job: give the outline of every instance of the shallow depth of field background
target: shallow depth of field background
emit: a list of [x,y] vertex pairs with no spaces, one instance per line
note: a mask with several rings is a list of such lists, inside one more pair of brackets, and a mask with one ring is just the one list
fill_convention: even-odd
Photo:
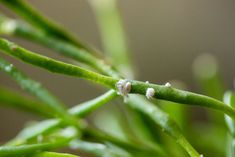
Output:
[[[203,53],[211,53],[218,59],[221,71],[224,76],[226,85],[232,89],[234,75],[235,57],[235,0],[128,0],[119,0],[119,8],[121,13],[128,39],[129,47],[132,53],[132,58],[136,68],[139,80],[147,80],[155,83],[162,84],[169,80],[178,79],[187,84],[189,90],[201,93],[193,77],[192,68],[192,63],[197,56]],[[85,0],[30,0],[29,2],[38,8],[42,12],[63,25],[81,39],[86,42],[102,50],[98,29],[93,13]],[[96,86],[89,84],[82,80],[65,76],[51,74],[45,71],[27,64],[23,64],[13,59],[9,59],[12,61],[36,80],[40,81],[67,104],[71,106],[99,95],[103,92]],[[16,135],[26,121],[35,117],[29,114],[27,114],[10,109],[0,108],[0,143],[8,140]],[[69,62],[69,59],[65,59],[38,45],[14,38],[13,40],[31,50],[36,51],[49,56]],[[0,84],[20,90],[16,84],[11,79],[0,71]],[[5,8],[0,5],[0,10],[11,16],[15,16]],[[5,55],[0,55],[6,57]]]

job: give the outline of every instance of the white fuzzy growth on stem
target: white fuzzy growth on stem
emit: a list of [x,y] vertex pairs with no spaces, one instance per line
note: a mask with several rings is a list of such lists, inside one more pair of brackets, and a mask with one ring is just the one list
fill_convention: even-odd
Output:
[[171,87],[171,85],[168,81],[165,85],[167,87]]
[[149,99],[153,98],[154,94],[155,94],[155,90],[152,88],[147,88],[146,93],[146,97]]
[[131,90],[131,82],[125,79],[126,80],[122,79],[120,80],[116,83],[116,87],[118,91],[118,94],[123,96],[127,96],[128,94]]

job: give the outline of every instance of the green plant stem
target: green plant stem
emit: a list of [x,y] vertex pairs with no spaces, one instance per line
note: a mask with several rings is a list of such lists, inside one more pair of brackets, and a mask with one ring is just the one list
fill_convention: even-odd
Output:
[[[198,157],[199,155],[183,136],[180,129],[176,123],[165,113],[159,109],[154,106],[153,104],[148,102],[149,101],[144,101],[140,98],[133,95],[128,96],[131,98],[133,97],[132,101],[128,103],[133,107],[133,108],[143,112],[145,114],[150,115],[150,118],[164,129],[163,131],[165,132],[175,139],[182,147],[186,149],[190,156],[195,157],[193,156]],[[141,105],[140,103],[136,103],[137,101],[141,102],[145,105]],[[136,101],[133,101],[134,100]]]
[[[8,34],[12,34],[38,42],[46,46],[55,50],[61,54],[68,57],[75,59],[75,60],[85,64],[88,65],[94,69],[96,69],[99,71],[105,71],[105,74],[117,77],[119,76],[113,71],[111,66],[107,65],[104,60],[98,59],[92,55],[86,50],[84,48],[80,48],[73,45],[60,39],[56,38],[51,35],[45,34],[44,32],[34,28],[22,22],[15,20],[7,18],[1,14],[0,19],[0,33]],[[10,28],[9,30],[9,25],[13,24],[11,25],[14,25]]]
[[[55,73],[59,73],[86,79],[106,86],[111,88],[116,89],[116,84],[118,80],[110,77],[86,70],[77,66],[65,63],[40,55],[34,53],[22,48],[15,44],[4,39],[0,38],[0,49],[4,52],[17,58],[23,61],[40,67]],[[218,110],[228,114],[231,118],[235,119],[235,111],[233,108],[229,107],[222,102],[212,98],[202,95],[186,91],[179,90],[171,87],[167,87],[163,85],[150,84],[146,83],[140,81],[130,80],[131,84],[131,89],[130,93],[134,93],[138,94],[145,95],[147,88],[154,88],[155,92],[154,98],[166,100],[180,103],[184,104],[201,106],[210,108]]]
[[[11,145],[17,145],[21,143],[25,143],[25,141],[29,140],[38,136],[46,133],[62,125],[64,123],[59,119],[52,119],[50,120],[46,120],[38,123],[33,126],[26,128],[21,131],[16,138],[9,143]],[[68,110],[68,112],[74,116],[79,117],[77,118],[82,118],[96,109],[102,105],[106,104],[108,102],[113,99],[117,96],[116,92],[113,90],[111,90],[102,95],[89,101],[77,105]],[[35,107],[37,106],[32,106]]]
[[64,41],[68,41],[79,47],[83,47],[81,46],[85,44],[80,45],[81,41],[77,41],[73,35],[69,33],[63,28],[59,25],[48,19],[42,15],[34,8],[22,0],[1,0],[0,2],[4,3],[5,4],[10,8],[16,12],[17,14],[21,16],[25,19],[30,23],[41,30],[47,33],[48,34],[52,34],[57,37],[64,40]]
[[31,154],[26,157],[78,157],[78,156],[70,154],[65,153],[61,153],[49,152],[41,152],[39,153]]
[[129,153],[122,149],[113,145],[109,144],[105,144],[89,142],[84,141],[80,140],[75,140],[70,143],[72,149],[75,149],[90,153],[96,156],[101,157],[107,156],[108,157],[131,157],[131,155]]
[[115,144],[116,145],[121,147],[124,148],[130,152],[143,152],[151,154],[156,154],[166,157],[165,152],[162,152],[162,150],[159,151],[159,149],[156,150],[155,148],[147,146],[142,144],[138,144],[123,140],[120,139],[110,135],[93,129],[88,127],[89,128],[85,128],[85,135],[93,139],[100,141],[107,141]]
[[101,36],[106,54],[108,54],[112,60],[112,62],[116,68],[128,78],[133,78],[133,69],[131,66],[130,57],[128,53],[129,51],[127,46],[125,34],[124,30],[122,26],[122,22],[116,3],[118,2],[115,0],[106,1],[104,0],[89,0],[90,5],[94,12],[100,29]]
[[16,92],[13,91],[5,88],[0,87],[0,105],[4,105],[3,106],[15,108],[29,112],[35,113],[45,117],[54,117],[53,112],[47,112],[51,110],[48,106],[42,103],[40,103],[32,99],[24,97]]
[[85,117],[85,116],[93,111],[94,111],[101,106],[105,104],[116,97],[117,97],[117,95],[116,91],[112,90],[109,91],[102,95],[96,98],[89,101],[87,101],[78,105],[75,106],[70,109],[69,108],[69,113],[75,116],[80,117]]
[[0,70],[2,70],[12,77],[21,87],[34,95],[44,102],[50,109],[51,113],[56,117],[62,118],[66,123],[76,126],[78,128],[80,127],[76,119],[70,115],[66,112],[66,109],[62,102],[61,102],[56,98],[39,83],[31,79],[11,64],[8,62],[1,58],[0,59]]
[[4,146],[0,147],[0,156],[3,157],[17,157],[22,156],[39,151],[48,150],[58,148],[66,145],[72,140],[70,139],[63,139],[65,140],[61,140],[54,142],[38,144],[33,144],[17,146]]
[[118,81],[109,77],[107,77],[103,75],[98,74],[84,69],[74,65],[64,63],[35,53],[33,53],[15,44],[4,39],[0,38],[0,49],[10,55],[14,56],[23,61],[31,64],[48,70],[51,72],[55,73],[59,73],[67,75],[74,76],[82,78],[93,81],[100,84],[111,87],[115,87],[115,83]]

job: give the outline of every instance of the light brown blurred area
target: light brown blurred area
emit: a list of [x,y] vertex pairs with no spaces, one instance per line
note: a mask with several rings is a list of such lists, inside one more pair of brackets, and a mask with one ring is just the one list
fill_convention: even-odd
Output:
[[[200,92],[197,88],[192,72],[192,64],[194,60],[199,54],[206,53],[210,53],[217,57],[223,76],[225,77],[226,85],[231,89],[234,76],[235,56],[235,0],[118,0],[119,7],[122,17],[127,35],[132,58],[138,75],[138,80],[147,80],[154,83],[163,84],[169,80],[176,79],[181,80],[187,84],[190,90]],[[60,23],[82,40],[102,50],[98,28],[92,11],[86,0],[30,0],[29,2],[39,9],[43,13],[52,19]],[[52,74],[40,69],[20,62],[1,54],[1,55],[13,62],[34,79],[39,81],[69,106],[71,106],[99,95],[103,92],[98,87],[79,79],[58,75]],[[23,126],[26,121],[35,117],[31,115],[9,109],[0,108],[0,142],[6,141],[13,137]],[[69,62],[71,61],[53,53],[52,50],[46,49],[38,45],[15,38],[8,38],[29,49],[54,58]],[[7,76],[0,71],[0,85],[15,88],[19,91],[19,87]],[[13,16],[12,12],[0,5],[0,12],[6,13],[10,16]]]

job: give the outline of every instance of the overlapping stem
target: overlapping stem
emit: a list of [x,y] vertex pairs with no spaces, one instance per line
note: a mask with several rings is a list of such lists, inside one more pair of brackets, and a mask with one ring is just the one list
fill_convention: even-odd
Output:
[[54,36],[59,38],[65,41],[67,41],[76,45],[80,47],[85,44],[80,45],[81,41],[78,42],[73,35],[68,32],[59,25],[50,20],[42,15],[34,8],[29,5],[22,0],[1,0],[0,2],[2,2],[12,9],[13,10],[19,15],[23,17],[30,23],[44,32],[48,34],[53,34]]
[[48,108],[51,113],[54,117],[58,117],[62,119],[67,123],[75,126],[78,128],[80,127],[75,118],[66,112],[66,110],[65,105],[52,95],[52,94],[39,83],[31,79],[11,64],[3,59],[1,57],[0,60],[0,70],[2,70],[8,74],[24,89],[28,91],[43,101],[45,106],[42,106],[42,109],[46,107]]

